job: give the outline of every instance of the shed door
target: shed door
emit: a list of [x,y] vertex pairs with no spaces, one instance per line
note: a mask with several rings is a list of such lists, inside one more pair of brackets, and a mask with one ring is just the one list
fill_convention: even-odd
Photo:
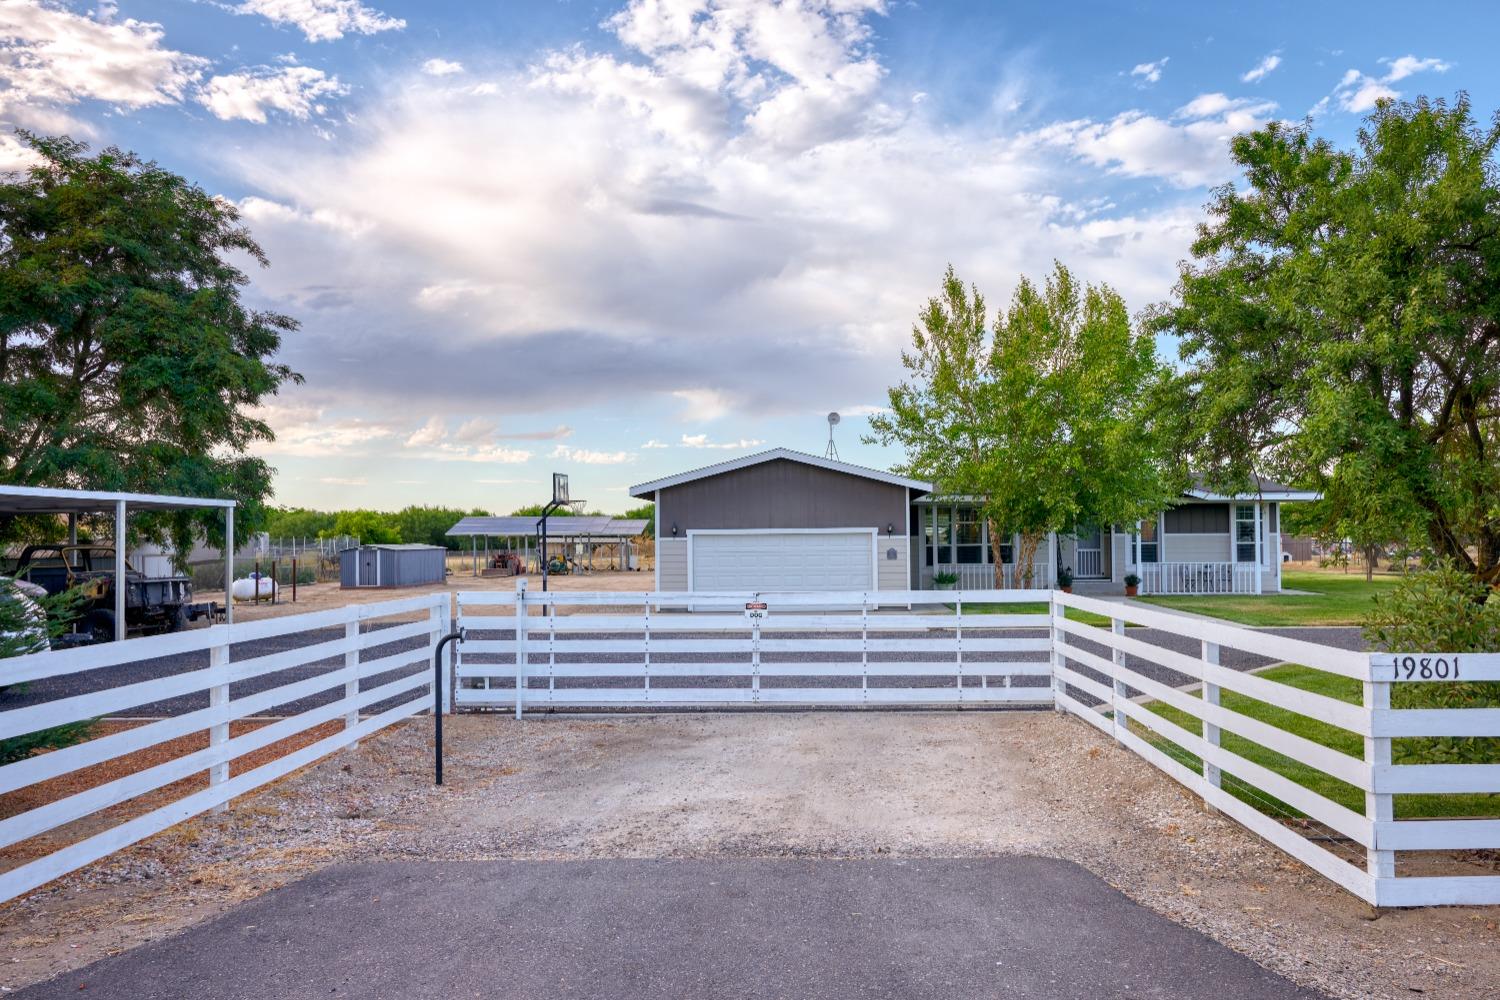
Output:
[[359,557],[359,573],[358,586],[375,586],[377,581],[377,563],[379,556],[379,550],[371,549],[361,551]]
[[692,591],[862,591],[874,590],[872,534],[868,531],[833,531],[822,532],[756,532],[725,534],[693,533],[690,540],[691,586]]

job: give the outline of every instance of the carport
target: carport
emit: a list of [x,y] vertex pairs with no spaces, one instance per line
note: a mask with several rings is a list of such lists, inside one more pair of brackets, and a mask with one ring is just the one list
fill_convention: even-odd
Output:
[[[445,533],[450,537],[470,537],[474,576],[480,576],[480,539],[484,540],[484,561],[488,564],[489,538],[505,539],[507,550],[520,552],[524,561],[530,562],[534,538],[539,549],[540,518],[532,515],[514,516],[469,516],[462,519]],[[594,544],[609,544],[619,546],[621,568],[627,566],[628,541],[643,534],[648,522],[644,519],[623,519],[606,516],[554,516],[549,519],[547,544],[581,542],[589,546],[590,558]],[[537,558],[546,558],[542,552]]]
[[68,519],[68,544],[77,545],[77,517],[86,514],[114,514],[115,640],[122,640],[126,635],[125,540],[130,510],[166,511],[195,509],[219,509],[223,511],[226,543],[224,548],[225,570],[224,574],[226,622],[233,622],[233,602],[232,598],[234,541],[233,543],[235,500],[196,498],[166,495],[0,485],[0,515],[66,515]]

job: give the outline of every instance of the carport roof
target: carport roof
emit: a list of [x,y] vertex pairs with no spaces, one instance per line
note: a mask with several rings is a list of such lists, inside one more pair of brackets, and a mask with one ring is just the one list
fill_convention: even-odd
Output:
[[657,491],[700,479],[707,478],[775,460],[786,460],[912,489],[925,493],[933,491],[934,484],[901,476],[896,474],[784,448],[778,448],[715,464],[631,487],[630,496],[638,498],[648,498]]
[[126,492],[90,491],[56,488],[0,485],[0,514],[77,514],[113,512],[117,503],[123,500],[132,510],[174,510],[236,507],[236,502],[230,499],[200,498]]
[[[648,522],[643,519],[622,519],[597,516],[555,516],[549,520],[549,535],[554,538],[571,537],[621,538],[634,537],[642,533]],[[511,537],[530,536],[537,532],[540,519],[536,516],[466,516],[445,533],[449,536]]]

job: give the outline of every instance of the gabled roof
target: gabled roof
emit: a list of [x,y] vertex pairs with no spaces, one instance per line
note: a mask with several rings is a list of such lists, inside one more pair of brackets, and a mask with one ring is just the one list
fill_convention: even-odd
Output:
[[925,493],[933,490],[933,484],[883,471],[784,448],[778,448],[719,463],[630,487],[630,496],[637,498],[647,498],[659,490],[777,460],[785,460],[916,490]]

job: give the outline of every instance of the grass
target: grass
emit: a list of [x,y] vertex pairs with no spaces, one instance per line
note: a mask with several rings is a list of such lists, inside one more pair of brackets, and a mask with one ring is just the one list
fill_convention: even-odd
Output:
[[[1228,731],[1221,732],[1221,747],[1278,773],[1328,799],[1361,813],[1365,812],[1363,790]],[[1225,689],[1221,689],[1221,706],[1355,757],[1363,756],[1362,736]],[[1397,818],[1500,817],[1500,794],[1396,794],[1394,806]],[[1358,681],[1296,665],[1283,665],[1261,672],[1258,676],[1353,704],[1361,703],[1361,686]],[[1297,810],[1260,792],[1250,794],[1236,781],[1225,780],[1225,790],[1262,811],[1273,815],[1284,814],[1301,815]],[[1201,770],[1201,760],[1159,735],[1132,722],[1135,731],[1180,762],[1195,770]],[[1173,707],[1155,701],[1144,704],[1147,709],[1192,732],[1201,732],[1199,720]],[[1425,740],[1396,740],[1393,748],[1397,761],[1411,755],[1420,759]]]
[[1154,596],[1140,598],[1143,602],[1167,608],[1206,615],[1252,626],[1359,625],[1371,608],[1373,596],[1390,590],[1398,579],[1392,576],[1377,576],[1367,583],[1362,574],[1309,570],[1284,572],[1283,588],[1312,592],[1307,594]]

